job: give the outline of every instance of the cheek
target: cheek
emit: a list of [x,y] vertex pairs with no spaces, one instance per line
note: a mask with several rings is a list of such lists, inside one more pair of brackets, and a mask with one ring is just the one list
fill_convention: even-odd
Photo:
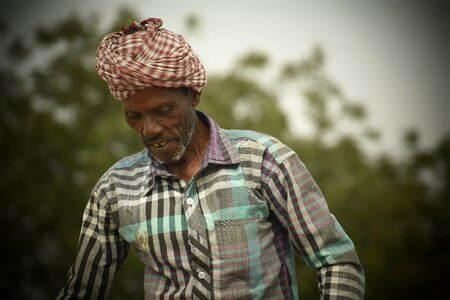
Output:
[[136,121],[126,121],[129,127],[131,128],[140,134],[142,131],[142,122]]
[[190,120],[190,117],[186,114],[182,113],[178,113],[169,119],[171,120],[169,121],[163,125],[163,127],[170,131],[175,132],[182,134],[184,133],[188,119]]

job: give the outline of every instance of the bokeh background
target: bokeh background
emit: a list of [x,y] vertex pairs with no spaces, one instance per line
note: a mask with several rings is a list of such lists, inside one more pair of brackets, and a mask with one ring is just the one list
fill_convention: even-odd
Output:
[[[2,299],[52,299],[63,285],[69,267],[74,257],[83,211],[91,189],[106,169],[119,159],[142,149],[139,140],[122,119],[120,103],[112,98],[95,72],[95,50],[104,35],[134,21],[150,17],[163,18],[165,28],[184,35],[203,61],[208,74],[208,83],[203,93],[200,108],[218,121],[222,127],[253,129],[274,135],[293,148],[308,167],[324,193],[331,209],[353,240],[366,271],[366,299],[440,298],[446,284],[446,270],[450,268],[450,184],[449,180],[450,142],[450,11],[446,1],[308,1],[302,0],[188,1],[33,1],[2,1],[0,24],[0,140],[2,229],[0,292]],[[143,268],[132,251],[115,281],[112,299],[143,299]],[[300,299],[318,299],[314,272],[298,260]]]

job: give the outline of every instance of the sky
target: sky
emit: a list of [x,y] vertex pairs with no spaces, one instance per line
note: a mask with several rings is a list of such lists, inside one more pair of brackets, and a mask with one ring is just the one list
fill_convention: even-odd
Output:
[[[406,130],[415,129],[419,132],[422,147],[430,147],[450,131],[450,9],[445,1],[371,0],[326,0],[239,0],[189,0],[139,1],[99,0],[95,1],[81,0],[43,0],[37,1],[2,1],[2,17],[10,26],[13,32],[25,33],[37,25],[51,24],[71,13],[86,15],[97,13],[105,24],[114,19],[118,8],[127,6],[136,11],[142,19],[149,17],[158,17],[164,20],[164,27],[178,33],[183,33],[185,16],[196,15],[202,24],[199,33],[189,40],[209,74],[227,71],[238,56],[252,50],[264,51],[276,65],[306,57],[315,45],[321,46],[326,56],[325,70],[349,98],[361,103],[367,108],[369,123],[381,132],[381,140],[373,147],[380,152],[403,154],[403,135]],[[301,132],[302,118],[296,117],[294,124]]]

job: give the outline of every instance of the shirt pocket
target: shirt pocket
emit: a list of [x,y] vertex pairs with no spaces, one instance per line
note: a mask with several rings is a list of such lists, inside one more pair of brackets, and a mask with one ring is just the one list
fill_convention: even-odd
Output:
[[249,217],[249,218],[230,220],[217,220],[214,222],[218,238],[219,244],[225,244],[240,242],[245,242],[248,240],[247,233],[247,225],[257,222],[261,222],[263,218],[260,216]]
[[260,232],[265,222],[263,216],[258,215],[250,217],[238,219],[222,220],[216,220],[214,224],[217,246],[215,253],[213,253],[214,265],[218,267],[220,285],[224,288],[228,286],[231,290],[238,285],[247,285],[250,279],[251,269],[255,259],[258,260],[259,254],[259,242]]

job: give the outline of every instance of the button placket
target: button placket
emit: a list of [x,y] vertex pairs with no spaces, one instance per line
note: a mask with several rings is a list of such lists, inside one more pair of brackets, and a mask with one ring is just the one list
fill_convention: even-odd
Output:
[[188,185],[185,192],[185,199],[183,204],[188,228],[187,229],[189,237],[189,243],[192,255],[192,267],[196,275],[195,276],[198,280],[194,282],[194,288],[203,294],[206,298],[210,298],[207,294],[212,290],[211,281],[208,268],[210,264],[208,239],[207,235],[206,226],[204,218],[199,201],[197,198],[196,187],[195,181],[191,181]]

